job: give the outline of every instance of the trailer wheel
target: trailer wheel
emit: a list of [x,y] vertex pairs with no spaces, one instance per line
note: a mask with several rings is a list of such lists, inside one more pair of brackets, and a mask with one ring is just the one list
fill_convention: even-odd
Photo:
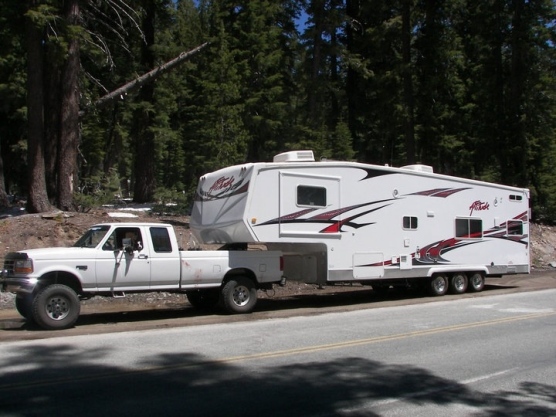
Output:
[[76,293],[69,286],[58,284],[54,284],[44,287],[34,298],[32,308],[33,318],[36,323],[41,327],[48,330],[55,330],[66,329],[72,327],[79,317],[80,311],[80,302]]
[[198,290],[196,291],[187,291],[186,294],[189,302],[194,308],[201,309],[208,309],[212,308],[216,306],[219,300],[220,296],[220,292],[217,290]]
[[220,300],[223,308],[229,313],[235,314],[240,313],[250,313],[254,308],[257,301],[257,290],[252,281],[248,278],[241,276],[230,279],[223,287],[221,291],[221,296]]
[[473,292],[479,292],[483,290],[484,288],[485,282],[485,278],[483,274],[478,272],[477,273],[473,273],[469,279],[469,290]]
[[448,290],[448,277],[444,274],[436,274],[430,279],[430,283],[429,288],[431,294],[435,296],[441,296],[446,294]]
[[17,294],[15,298],[15,305],[16,309],[20,315],[29,321],[33,321],[32,307],[33,299],[31,295],[25,294]]
[[450,279],[450,284],[449,288],[451,293],[456,294],[462,294],[466,292],[468,285],[468,279],[466,274],[462,273],[454,273]]

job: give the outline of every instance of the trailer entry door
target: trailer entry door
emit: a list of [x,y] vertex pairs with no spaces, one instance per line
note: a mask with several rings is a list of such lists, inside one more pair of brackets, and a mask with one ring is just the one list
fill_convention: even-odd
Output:
[[316,175],[296,172],[280,172],[280,223],[279,227],[280,236],[299,237],[339,238],[340,234],[339,227],[341,221],[340,204],[340,177]]

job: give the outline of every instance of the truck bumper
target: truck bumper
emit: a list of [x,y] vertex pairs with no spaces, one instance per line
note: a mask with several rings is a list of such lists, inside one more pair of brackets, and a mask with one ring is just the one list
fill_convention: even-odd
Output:
[[6,278],[4,277],[0,277],[0,288],[3,292],[20,293],[32,293],[36,286],[37,280],[33,278],[20,278],[10,277]]

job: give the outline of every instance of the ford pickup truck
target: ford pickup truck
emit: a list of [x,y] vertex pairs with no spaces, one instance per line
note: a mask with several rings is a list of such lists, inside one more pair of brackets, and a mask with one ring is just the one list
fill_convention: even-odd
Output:
[[170,224],[151,223],[107,223],[93,226],[71,247],[32,249],[8,253],[0,274],[0,287],[3,291],[15,293],[16,308],[23,317],[45,329],[65,329],[73,326],[80,315],[80,301],[94,296],[122,297],[127,293],[162,291],[169,292],[184,292],[193,306],[199,308],[220,306],[229,313],[250,313],[256,305],[258,289],[271,289],[273,285],[282,282],[282,257],[280,251],[246,250],[246,244],[231,245],[230,250],[181,250],[173,228]]

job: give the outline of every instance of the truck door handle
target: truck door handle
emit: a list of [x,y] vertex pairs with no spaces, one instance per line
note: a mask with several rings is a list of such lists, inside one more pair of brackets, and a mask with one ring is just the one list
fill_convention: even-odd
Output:
[[138,257],[138,259],[148,259],[148,255],[142,254],[141,253]]

